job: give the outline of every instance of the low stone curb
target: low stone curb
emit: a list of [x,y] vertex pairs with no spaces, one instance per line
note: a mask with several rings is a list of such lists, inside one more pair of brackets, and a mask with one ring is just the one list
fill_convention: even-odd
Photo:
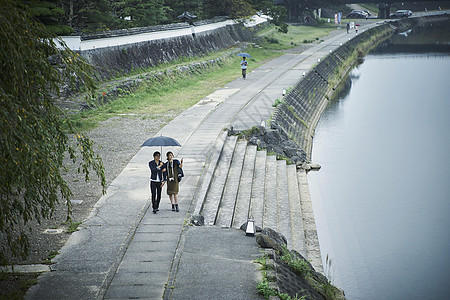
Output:
[[50,266],[51,265],[39,264],[33,264],[31,265],[16,265],[0,266],[0,272],[11,273],[38,273],[47,272],[51,271]]

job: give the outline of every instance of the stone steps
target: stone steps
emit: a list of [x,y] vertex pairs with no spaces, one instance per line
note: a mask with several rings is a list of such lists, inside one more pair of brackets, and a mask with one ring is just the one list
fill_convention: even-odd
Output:
[[276,183],[277,185],[276,177],[277,173],[276,168],[276,157],[272,155],[267,156],[266,165],[265,185],[264,204],[264,209],[263,222],[261,227],[268,227],[276,230],[277,226],[277,209],[276,204],[277,194],[277,190]]
[[287,170],[289,202],[290,217],[291,233],[291,247],[299,252],[302,256],[307,257],[304,226],[302,212],[301,199],[300,195],[299,184],[297,176],[297,170],[295,165],[288,165]]
[[276,205],[277,209],[277,226],[275,230],[283,234],[287,239],[288,243],[288,247],[291,248],[291,238],[290,215],[289,203],[288,188],[287,176],[286,167],[286,162],[283,160],[276,160],[277,175],[276,179],[277,189]]
[[[241,141],[237,143],[226,181],[224,188],[220,208],[219,206],[215,207],[215,213],[218,215],[216,225],[224,227],[231,227],[232,222],[233,218],[237,195],[238,195],[239,185],[245,153],[246,147],[246,142]],[[213,225],[215,224],[210,224],[205,222],[205,225]]]
[[248,220],[249,214],[250,203],[253,180],[257,148],[256,146],[252,145],[248,145],[246,151],[243,167],[240,180],[238,194],[236,200],[235,210],[232,227],[238,228]]
[[[204,225],[239,228],[250,218],[255,219],[255,225],[264,228],[272,228],[285,236],[288,242],[288,249],[294,249],[313,262],[314,267],[322,268],[321,264],[320,251],[318,247],[317,237],[305,172],[297,170],[295,165],[287,165],[285,160],[277,160],[275,156],[267,154],[266,150],[258,151],[255,145],[247,145],[246,141],[237,140],[236,136],[227,136],[218,161],[202,206],[201,214],[204,218]],[[305,192],[308,199],[301,199]]]
[[252,217],[256,224],[263,224],[264,210],[265,181],[267,152],[266,150],[256,151],[255,168],[255,172],[253,178],[253,182],[251,195],[250,208],[249,216]]
[[305,246],[306,256],[311,263],[317,271],[323,273],[323,269],[320,250],[315,222],[312,205],[309,192],[309,188],[308,184],[305,170],[299,170],[297,173],[298,185],[300,193],[303,197],[300,198],[302,213],[304,230],[305,238]]
[[211,180],[211,185],[206,195],[206,198],[203,209],[203,215],[205,220],[205,224],[210,225],[214,225],[216,221],[217,209],[219,207],[224,187],[228,174],[230,167],[231,161],[234,155],[234,151],[236,146],[237,141],[237,137],[228,137],[226,140],[220,157],[215,171]]

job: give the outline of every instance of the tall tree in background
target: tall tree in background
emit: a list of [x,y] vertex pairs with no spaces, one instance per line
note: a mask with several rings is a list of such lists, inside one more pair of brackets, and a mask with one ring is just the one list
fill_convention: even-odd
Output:
[[174,23],[179,21],[177,17],[186,11],[198,17],[198,19],[202,19],[206,17],[203,12],[203,2],[205,1],[199,0],[187,0],[183,1],[177,0],[165,0],[163,4],[171,10],[168,13],[168,18],[167,23]]
[[70,122],[53,102],[60,89],[62,83],[83,85],[89,91],[93,91],[94,87],[90,72],[90,67],[75,54],[65,47],[63,49],[54,42],[53,36],[46,31],[43,25],[32,20],[27,8],[15,0],[0,0],[0,62],[1,66],[0,79],[0,254],[0,262],[4,264],[8,257],[15,256],[27,257],[29,246],[25,228],[28,222],[34,219],[39,221],[52,216],[59,201],[67,201],[68,217],[71,211],[70,190],[61,174],[65,169],[64,160],[67,156],[78,167],[78,171],[85,173],[85,179],[89,180],[92,170],[100,179],[105,190],[105,179],[102,161],[93,151],[93,142],[75,130]]
[[109,0],[110,5],[111,9],[111,12],[115,20],[115,25],[113,29],[120,29],[133,27],[133,24],[129,18],[131,17],[128,2],[128,0]]
[[287,17],[286,8],[282,6],[274,5],[273,1],[269,0],[251,0],[251,3],[255,10],[268,16],[271,18],[270,22],[278,27],[279,32],[287,33],[288,29],[286,22]]
[[213,16],[222,15],[228,16],[233,19],[237,19],[244,18],[254,15],[257,11],[255,9],[249,1],[245,0],[208,0],[205,2],[209,2],[210,8],[214,12]]
[[58,35],[65,35],[69,34],[73,32],[71,25],[63,25],[63,21],[65,13],[64,9],[61,6],[60,0],[56,0],[38,1],[28,1],[28,5],[30,10],[30,14],[38,20],[45,25],[47,31],[53,34]]
[[308,0],[302,0],[304,1],[298,0],[283,0],[283,6],[286,8],[287,12],[287,21],[292,22],[297,22],[302,20],[303,11],[304,11],[308,4]]
[[112,13],[112,9],[110,4],[108,0],[77,0],[74,2],[72,1],[62,0],[70,3],[66,8],[74,7],[73,11],[77,14],[73,18],[73,26],[79,30],[86,32],[104,31],[105,30],[115,29],[115,18]]
[[312,15],[312,10],[332,6],[337,6],[344,3],[344,1],[338,0],[282,0],[283,5],[287,11],[287,21],[292,22],[299,22],[303,21],[303,17],[306,15]]
[[280,31],[286,33],[287,31],[287,26],[285,22],[286,18],[286,9],[282,6],[273,5],[273,1],[269,0],[204,0],[204,14],[207,18],[211,18],[215,16],[227,16],[233,19],[242,20],[251,17],[258,13],[262,13],[271,17],[270,22],[276,25]]
[[156,25],[165,23],[167,20],[167,7],[164,6],[164,0],[127,0],[127,7],[124,8],[126,14],[131,17],[131,21],[133,26],[137,27],[148,26]]
[[[80,32],[93,32],[116,29],[149,26],[178,22],[177,17],[186,11],[197,16],[197,20],[213,18],[219,16],[226,16],[233,19],[242,20],[251,16],[258,12],[263,12],[272,18],[271,22],[278,26],[283,33],[287,28],[285,21],[286,15],[284,6],[277,6],[270,0],[29,0],[23,2],[28,5],[34,16],[47,26],[48,30],[59,35],[67,34],[73,31]],[[285,6],[291,8],[298,4],[314,0],[284,0]]]

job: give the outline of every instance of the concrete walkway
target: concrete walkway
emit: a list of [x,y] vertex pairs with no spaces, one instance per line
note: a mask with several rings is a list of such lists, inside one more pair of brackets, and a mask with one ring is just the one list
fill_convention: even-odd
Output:
[[[175,137],[183,148],[164,148],[162,152],[172,150],[177,158],[184,158],[185,177],[181,183],[179,196],[180,212],[172,212],[168,197],[163,195],[159,214],[153,214],[150,208],[149,176],[148,161],[152,159],[152,153],[158,149],[145,147],[140,150],[108,188],[106,194],[98,202],[90,215],[77,232],[73,233],[54,261],[50,271],[40,276],[38,283],[29,290],[26,299],[188,299],[192,298],[205,299],[254,299],[259,272],[251,262],[259,252],[257,248],[249,245],[246,251],[236,246],[248,243],[249,238],[235,228],[222,231],[216,227],[187,227],[195,201],[195,195],[215,148],[215,141],[224,133],[223,129],[230,125],[238,129],[246,129],[268,119],[273,111],[272,103],[281,96],[282,90],[294,85],[318,60],[353,36],[342,29],[335,32],[319,44],[302,53],[284,55],[254,70],[249,66],[250,73],[245,81],[241,78],[231,82],[224,88],[216,91],[182,113],[161,130],[158,134]],[[233,260],[225,249],[236,249],[234,253],[242,259]],[[233,272],[226,268],[226,260],[240,269]],[[198,280],[196,285],[186,283],[186,277]],[[218,279],[229,293],[214,284]],[[360,26],[360,30],[366,29],[373,24]],[[204,232],[209,229],[214,230],[213,234]],[[204,252],[205,256],[197,255]]]

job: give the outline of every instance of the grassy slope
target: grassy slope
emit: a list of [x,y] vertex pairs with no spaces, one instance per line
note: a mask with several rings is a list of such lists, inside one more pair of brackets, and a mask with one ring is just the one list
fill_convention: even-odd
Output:
[[[144,118],[158,118],[170,112],[177,114],[190,107],[209,94],[240,76],[240,57],[225,59],[225,63],[200,74],[177,76],[173,78],[167,77],[158,81],[147,82],[134,93],[120,98],[112,102],[101,106],[94,110],[86,111],[70,117],[82,131],[89,130],[97,126],[99,122],[120,114],[140,115]],[[249,59],[251,68],[256,68],[268,61],[283,54],[282,50],[292,48],[307,42],[318,41],[329,33],[334,27],[320,27],[290,26],[288,34],[279,33],[274,27],[269,27],[259,33],[263,38],[264,42],[255,47],[251,46],[247,50],[253,57]],[[163,65],[155,69],[135,71],[133,75],[145,74],[154,71],[162,71],[175,68],[181,65],[185,65],[216,58],[229,54],[234,49],[229,49],[211,53],[205,57],[187,58],[181,61],[176,61],[170,64]]]

